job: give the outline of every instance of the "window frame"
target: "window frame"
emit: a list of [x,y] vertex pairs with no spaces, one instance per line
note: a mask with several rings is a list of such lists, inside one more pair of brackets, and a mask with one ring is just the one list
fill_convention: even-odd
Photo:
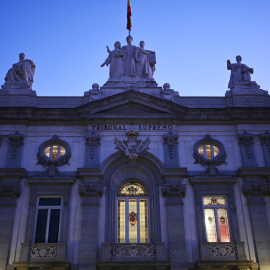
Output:
[[[149,197],[149,193],[147,189],[144,184],[143,185],[140,181],[133,179],[131,179],[121,183],[121,185],[117,188],[116,192],[115,209],[116,209],[115,214],[115,218],[116,224],[115,228],[116,242],[118,244],[146,244],[151,243],[151,234],[149,230],[150,228],[150,209],[149,205],[150,201]],[[129,200],[132,199],[136,199],[137,203],[137,242],[130,242],[129,237]],[[148,238],[148,242],[141,242],[140,235],[140,204],[139,204],[141,199],[146,200],[147,202],[147,218]],[[146,190],[147,194],[147,196],[118,196],[118,193],[122,186],[123,186],[128,183],[133,183],[137,183],[142,186]],[[124,243],[120,242],[118,242],[118,200],[125,200],[125,241]]]
[[[42,244],[44,243],[35,242],[36,237],[37,227],[38,215],[39,209],[48,209],[46,225],[45,240],[44,244],[56,244],[54,243],[48,242],[49,234],[49,229],[51,214],[51,210],[54,209],[60,209],[60,213],[58,229],[58,233],[57,237],[58,241],[55,243],[59,243],[61,232],[62,219],[63,205],[63,196],[56,196],[58,195],[52,196],[48,196],[44,195],[42,196],[38,196],[37,199],[36,210],[35,214],[34,231],[33,236],[32,243],[38,244]],[[46,205],[42,206],[39,205],[40,198],[44,198],[48,199],[52,198],[60,198],[61,200],[61,205],[59,206],[53,205],[55,206],[50,206]]]
[[[213,209],[214,211],[215,222],[217,241],[214,241],[215,243],[228,243],[232,241],[231,231],[230,224],[230,217],[228,207],[228,200],[226,195],[222,194],[215,195],[209,194],[205,194],[201,196],[203,210],[204,222],[205,234],[205,238],[208,239],[207,235],[207,231],[205,219],[206,219],[205,214],[205,209]],[[225,242],[225,241],[222,242],[221,239],[218,216],[217,209],[226,209],[227,214],[227,218],[229,234],[230,241]],[[224,197],[225,199],[225,205],[204,205],[203,198],[206,197],[210,197],[208,198],[219,197]],[[211,242],[209,241],[207,240],[207,242]]]

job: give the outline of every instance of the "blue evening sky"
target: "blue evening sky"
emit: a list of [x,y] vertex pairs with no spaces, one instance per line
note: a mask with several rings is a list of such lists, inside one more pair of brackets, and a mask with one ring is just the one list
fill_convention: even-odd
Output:
[[[180,96],[224,96],[227,89],[230,73],[226,68],[227,58],[235,63],[235,56],[239,54],[243,57],[243,63],[254,69],[252,77],[264,90],[270,90],[270,0],[130,0],[132,9],[132,26],[133,45],[138,45],[140,41],[144,40],[146,44],[145,48],[156,52],[157,62],[154,77],[160,87],[167,82],[171,84],[171,88],[179,92]],[[119,40],[123,47],[126,43],[125,39],[128,33],[126,29],[126,18],[127,0],[1,0],[0,35],[1,39],[0,62],[0,84],[3,84],[6,73],[13,63],[18,62],[18,54],[23,51],[27,58],[33,60],[37,67],[34,80],[33,89],[37,91],[37,96],[82,96],[84,91],[88,91],[93,83],[97,83],[101,86],[107,81],[109,73],[108,67],[99,67],[107,57],[106,44],[112,49],[114,42]]]

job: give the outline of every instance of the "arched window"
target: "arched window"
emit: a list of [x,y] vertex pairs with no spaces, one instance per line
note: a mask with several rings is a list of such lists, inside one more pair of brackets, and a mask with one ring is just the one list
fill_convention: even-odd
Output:
[[149,241],[148,226],[149,228],[148,219],[148,195],[147,191],[144,186],[137,182],[133,181],[129,181],[120,187],[117,194],[117,243],[148,243]]

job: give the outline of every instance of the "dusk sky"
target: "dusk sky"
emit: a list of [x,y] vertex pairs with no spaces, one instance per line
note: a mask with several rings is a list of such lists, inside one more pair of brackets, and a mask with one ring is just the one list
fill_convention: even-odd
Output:
[[[270,91],[270,0],[130,0],[132,9],[132,26],[133,45],[138,46],[141,40],[145,41],[145,48],[156,52],[157,63],[154,78],[160,87],[165,83],[170,83],[171,88],[179,92],[180,96],[224,96],[228,86],[230,73],[225,66],[228,58],[234,64],[236,55],[242,55],[243,63],[254,69],[254,73],[251,78],[260,85],[261,89]],[[1,44],[0,57],[1,61],[0,70],[1,86],[8,69],[18,61],[19,52],[24,52],[27,58],[33,60],[36,65],[36,69],[33,86],[39,96],[81,96],[90,89],[93,83],[97,83],[101,86],[106,82],[109,76],[109,67],[99,67],[107,57],[106,44],[112,49],[115,41],[120,41],[123,47],[127,35],[126,24],[127,0],[1,0],[1,9],[0,30]]]

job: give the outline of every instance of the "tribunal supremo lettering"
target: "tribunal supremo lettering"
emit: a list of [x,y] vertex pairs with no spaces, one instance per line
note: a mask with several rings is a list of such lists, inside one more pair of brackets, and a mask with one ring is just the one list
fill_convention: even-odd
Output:
[[173,129],[173,125],[169,125],[151,124],[142,124],[137,126],[125,125],[117,125],[104,124],[100,125],[91,125],[93,131],[105,131],[109,130],[116,131],[122,131],[120,130],[126,131],[132,129],[134,129],[140,131],[160,130],[171,130]]

